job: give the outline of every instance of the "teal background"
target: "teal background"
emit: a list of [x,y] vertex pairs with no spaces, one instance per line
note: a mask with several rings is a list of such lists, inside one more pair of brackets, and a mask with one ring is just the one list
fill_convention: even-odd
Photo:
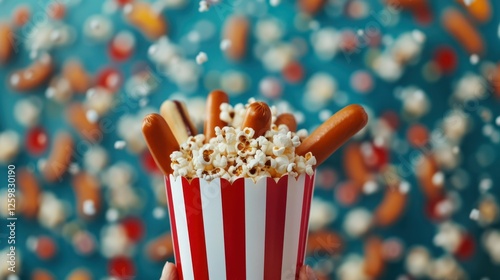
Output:
[[[320,123],[318,113],[305,110],[302,97],[307,79],[315,72],[324,71],[332,74],[337,80],[339,89],[347,93],[349,103],[360,103],[369,107],[376,116],[389,109],[400,111],[402,105],[392,94],[396,87],[415,84],[426,92],[432,103],[431,111],[420,121],[431,130],[450,108],[448,101],[455,82],[466,72],[479,72],[479,66],[470,64],[468,55],[442,28],[439,17],[445,7],[458,5],[453,1],[429,1],[435,18],[428,26],[420,26],[408,12],[402,12],[399,23],[394,26],[381,26],[382,34],[397,35],[417,28],[426,34],[427,38],[419,63],[407,66],[401,79],[393,83],[386,82],[374,76],[375,86],[369,94],[356,94],[350,85],[349,79],[352,72],[361,69],[369,70],[364,63],[363,55],[369,48],[364,48],[348,62],[340,52],[329,62],[320,61],[311,51],[299,60],[307,74],[302,82],[294,85],[283,82],[284,88],[282,98],[288,100],[296,109],[304,112],[306,121],[301,127],[310,129]],[[58,234],[41,227],[36,221],[28,221],[19,216],[17,233],[18,247],[22,255],[22,270],[21,279],[29,279],[30,274],[35,268],[42,267],[53,272],[57,279],[63,279],[75,267],[88,267],[98,280],[107,275],[107,260],[98,253],[85,257],[78,256],[71,245]],[[460,146],[463,156],[462,168],[468,172],[471,179],[467,188],[459,192],[463,202],[462,209],[453,215],[452,220],[461,224],[476,238],[476,252],[473,258],[461,263],[472,279],[490,278],[499,280],[500,268],[492,263],[480,245],[480,237],[484,229],[468,218],[470,210],[476,206],[479,195],[477,186],[481,175],[488,174],[494,183],[490,192],[498,198],[500,185],[500,164],[498,144],[493,144],[495,161],[485,169],[476,163],[474,155],[478,148],[488,141],[481,133],[481,125],[475,125]],[[122,63],[113,62],[107,53],[106,45],[90,43],[82,36],[82,24],[89,15],[101,12],[101,1],[83,1],[77,6],[69,7],[64,22],[74,26],[78,32],[76,40],[73,44],[51,51],[59,69],[68,57],[78,57],[90,73],[95,73],[107,65],[112,65],[120,69],[125,77],[130,77],[134,64],[145,62],[154,70],[154,65],[147,59],[147,50],[150,44],[137,30],[125,23],[120,12],[110,16],[115,26],[115,33],[120,30],[130,30],[136,37],[136,49],[132,58]],[[257,59],[250,55],[241,63],[228,62],[219,49],[220,28],[224,20],[213,9],[206,13],[199,13],[197,1],[191,1],[184,9],[164,11],[170,25],[169,38],[175,42],[192,29],[198,20],[205,19],[213,22],[217,27],[217,33],[210,40],[203,42],[202,49],[209,55],[209,61],[203,65],[204,73],[210,70],[238,69],[248,74],[252,83],[245,93],[231,97],[231,103],[244,102],[250,97],[267,99],[259,94],[258,81],[269,74]],[[115,150],[112,145],[120,138],[113,132],[105,135],[101,145],[108,150],[111,164],[118,161],[126,161],[136,167],[137,177],[133,187],[138,189],[146,203],[138,214],[145,223],[146,230],[144,238],[139,242],[133,258],[136,264],[137,279],[154,279],[159,276],[163,264],[150,262],[143,254],[143,248],[147,241],[169,230],[167,219],[159,221],[151,215],[156,205],[148,174],[141,165],[139,157],[124,150]],[[25,136],[26,130],[14,120],[13,106],[17,100],[33,95],[40,96],[45,100],[41,123],[50,136],[61,129],[73,131],[63,116],[65,107],[44,98],[44,88],[25,94],[14,93],[5,83],[9,73],[30,63],[30,57],[22,44],[9,64],[0,68],[0,131],[12,129]],[[406,179],[412,184],[409,201],[402,218],[391,227],[375,231],[382,237],[400,237],[408,247],[414,244],[422,244],[429,248],[435,258],[445,253],[431,243],[437,226],[424,215],[424,198],[413,176]],[[424,80],[421,69],[424,63],[430,60],[436,47],[448,44],[455,49],[458,56],[458,66],[452,75],[442,76],[437,82],[429,83]],[[492,0],[493,18],[489,23],[479,26],[487,45],[487,53],[482,60],[500,61],[500,39],[497,33],[500,16],[500,3]],[[50,234],[57,242],[59,251],[56,257],[49,261],[39,260],[33,253],[26,250],[25,240],[29,235]],[[297,32],[291,23],[297,10],[294,1],[283,1],[279,7],[268,7],[268,15],[278,18],[286,24],[284,40],[295,37],[305,38],[309,44],[310,32]],[[355,30],[365,27],[374,17],[355,21],[343,15],[332,17],[321,11],[316,17],[322,26],[330,26]],[[48,1],[21,1],[5,0],[0,3],[0,20],[8,20],[14,8],[22,2],[31,6],[33,14],[43,13]],[[73,204],[74,198],[69,176],[65,176],[62,181],[54,185],[41,182],[42,188]],[[160,87],[149,98],[149,107],[158,108],[161,102],[179,89],[166,78],[160,76]],[[329,226],[333,229],[341,228],[344,216],[349,209],[336,203],[331,187],[318,186],[315,195],[336,204],[338,218]],[[341,182],[345,177],[341,164],[342,149],[323,165],[323,169],[335,169]],[[389,264],[383,279],[394,279],[404,272],[404,261]],[[23,166],[35,166],[38,157],[33,157],[23,150],[13,163],[19,168]],[[356,205],[374,209],[382,197],[381,193],[360,198]],[[99,218],[91,222],[84,222],[86,228],[100,238],[100,230],[106,222],[102,212]],[[494,117],[500,114],[500,102],[491,95],[479,104],[492,110]],[[362,240],[346,239],[345,254],[353,252],[362,253]],[[392,153],[391,160],[395,164],[409,158],[411,150],[405,154]],[[189,97],[204,96],[210,91],[201,84]],[[378,0],[369,1],[371,9],[377,13],[384,7]],[[408,123],[403,122],[397,135],[404,139]],[[332,101],[324,106],[334,112],[342,107]],[[116,122],[122,114],[111,114],[106,117]],[[131,112],[139,111],[137,104],[131,104]],[[6,166],[1,166],[2,179],[7,172]],[[67,220],[78,219],[74,213]],[[476,124],[479,119],[477,115],[472,114]],[[284,81],[278,73],[273,75]],[[125,95],[122,89],[116,94]],[[195,54],[187,57],[194,60]],[[83,96],[74,96],[75,101]],[[1,248],[5,245],[2,239]]]

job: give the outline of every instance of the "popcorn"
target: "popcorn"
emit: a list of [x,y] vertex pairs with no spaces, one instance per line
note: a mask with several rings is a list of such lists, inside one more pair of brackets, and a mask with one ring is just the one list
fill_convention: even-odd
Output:
[[0,163],[7,163],[11,162],[20,151],[21,143],[20,136],[15,131],[11,130],[0,132]]
[[344,220],[343,227],[348,236],[352,237],[357,238],[361,236],[367,232],[370,228],[372,223],[372,214],[367,210],[363,208],[356,208],[348,212]]
[[420,277],[424,277],[428,274],[432,260],[429,251],[424,247],[420,246],[416,246],[411,248],[408,253],[406,257],[405,263],[406,269],[410,275],[420,278]]
[[110,258],[117,256],[130,254],[133,246],[127,236],[124,228],[120,225],[113,224],[103,229],[101,236],[101,252],[105,257]]
[[[299,134],[289,131],[286,125],[277,126],[273,124],[271,128],[265,135],[254,138],[255,132],[252,128],[239,129],[245,116],[246,108],[256,100],[250,99],[246,105],[240,104],[233,106],[223,102],[220,107],[221,111],[220,116],[221,120],[227,122],[228,126],[215,128],[215,136],[206,142],[204,135],[190,136],[180,147],[179,151],[173,152],[170,156],[172,163],[173,175],[185,177],[189,179],[197,177],[207,180],[212,180],[216,178],[224,178],[232,181],[238,177],[252,178],[256,180],[263,177],[272,177],[276,179],[286,174],[296,176],[305,173],[311,176],[314,172],[313,167],[316,163],[316,159],[311,153],[301,156],[295,154],[295,148],[301,144],[301,140],[308,134],[303,131]],[[274,120],[278,113],[276,108],[271,109]]]
[[54,195],[49,192],[45,192],[42,196],[40,204],[40,208],[38,214],[38,220],[41,225],[45,227],[50,229],[54,229],[66,220],[67,214],[64,203]]
[[200,65],[208,61],[208,57],[206,53],[204,52],[199,52],[197,56],[196,57],[196,62],[199,66]]
[[312,200],[310,213],[309,230],[312,231],[316,231],[320,230],[324,228],[330,224],[335,220],[337,214],[336,210],[331,203],[321,199],[316,198]]
[[39,121],[42,109],[42,104],[41,100],[35,97],[30,97],[28,98],[22,99],[16,102],[14,106],[14,115],[16,120],[22,125],[26,127],[32,127],[36,125]]

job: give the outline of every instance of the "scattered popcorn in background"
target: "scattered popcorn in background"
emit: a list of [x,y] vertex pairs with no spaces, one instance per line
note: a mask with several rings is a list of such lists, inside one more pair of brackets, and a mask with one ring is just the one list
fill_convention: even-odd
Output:
[[[230,170],[235,174],[256,166],[262,169],[268,156],[274,159],[273,173],[309,171],[314,163],[290,157],[292,145],[342,107],[351,103],[363,104],[370,117],[369,125],[317,170],[306,263],[313,267],[320,279],[495,279],[499,275],[500,245],[498,194],[500,127],[500,72],[498,46],[500,27],[499,3],[491,0],[459,1],[382,1],[362,0],[340,1],[264,1],[106,0],[98,3],[90,1],[0,1],[0,76],[5,84],[0,99],[0,165],[4,173],[8,164],[17,166],[17,276],[6,276],[5,248],[0,250],[0,279],[157,279],[165,260],[173,258],[163,178],[145,144],[141,134],[142,117],[157,110],[167,97],[184,101],[196,126],[202,130],[206,95],[215,88],[228,92],[232,104],[249,100],[264,100],[273,106],[274,120],[278,112],[292,112],[300,126],[296,134],[268,135],[257,144],[270,146],[267,154],[253,152],[256,139],[235,153],[253,153],[253,160]],[[224,105],[221,118],[235,126],[242,124],[245,105]],[[230,150],[231,145],[206,148],[195,136],[191,151]],[[191,170],[178,172],[204,173],[203,156],[192,162]],[[222,152],[212,165],[229,166]],[[1,206],[8,196],[3,184],[0,188]],[[0,213],[4,219],[9,213],[3,208]]]

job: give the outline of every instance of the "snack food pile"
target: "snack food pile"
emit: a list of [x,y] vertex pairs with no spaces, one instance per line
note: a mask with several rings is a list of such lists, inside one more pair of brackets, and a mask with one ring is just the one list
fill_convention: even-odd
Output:
[[[9,279],[157,279],[165,260],[174,260],[165,194],[165,175],[174,172],[170,156],[191,136],[204,132],[203,146],[217,137],[215,127],[241,129],[246,101],[252,98],[269,104],[274,124],[282,122],[301,140],[294,155],[304,157],[309,152],[315,157],[315,196],[312,202],[306,263],[311,265],[321,279],[496,279],[500,272],[500,240],[498,192],[500,156],[500,72],[498,46],[500,38],[499,2],[494,0],[454,1],[406,0],[292,1],[191,1],[181,0],[27,1],[0,0],[0,80],[3,84],[0,100],[0,172],[7,175],[7,165],[16,165],[16,262],[18,274]],[[349,104],[361,104],[371,121],[330,158],[321,148],[332,143],[306,140],[326,121]],[[153,113],[151,130],[162,157],[154,158],[142,134],[144,116]],[[7,278],[7,247],[0,246],[0,279]],[[232,100],[207,99],[207,93],[220,89]],[[0,205],[5,205],[9,195],[5,184],[0,184]],[[10,213],[1,206],[1,226]],[[299,132],[304,129],[310,132],[309,137]],[[287,121],[278,119],[287,112]],[[207,115],[220,117],[206,120]]]
[[209,181],[215,178],[224,178],[228,180],[233,180],[238,177],[254,178],[257,180],[263,177],[279,178],[285,174],[296,176],[305,173],[311,176],[314,172],[313,167],[316,163],[315,157],[311,153],[301,156],[295,155],[295,149],[300,143],[300,137],[289,130],[286,125],[274,126],[264,135],[255,138],[255,131],[251,128],[244,129],[229,127],[217,128],[215,138],[211,138],[208,143],[204,144],[204,134],[188,138],[186,142],[181,145],[180,150],[171,155],[174,176],[183,176],[187,178],[199,177]]
[[[265,177],[277,179],[287,174],[295,177],[301,174],[314,175],[313,167],[322,162],[338,148],[366,125],[368,116],[360,105],[350,105],[331,117],[308,137],[305,130],[294,133],[297,126],[295,117],[289,113],[277,114],[275,107],[269,107],[265,102],[258,102],[252,99],[246,105],[238,104],[233,107],[225,102],[229,99],[226,93],[216,89],[208,95],[206,111],[210,113],[205,119],[204,134],[197,134],[188,115],[186,108],[180,101],[165,101],[161,107],[162,115],[150,114],[144,118],[143,133],[152,155],[166,176],[180,176],[190,179],[197,177],[210,181],[216,178],[223,178],[232,181],[240,177],[258,179]],[[312,152],[319,153],[320,162],[318,162]]]

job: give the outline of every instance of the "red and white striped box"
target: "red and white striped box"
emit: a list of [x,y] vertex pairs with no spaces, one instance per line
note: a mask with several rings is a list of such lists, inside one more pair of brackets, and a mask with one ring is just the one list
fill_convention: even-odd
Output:
[[166,189],[176,265],[181,279],[189,280],[193,279],[200,280],[208,279],[221,280],[295,279],[304,262],[311,202],[314,186],[314,176],[304,174],[296,178],[288,175],[281,177],[278,182],[271,178],[263,178],[256,182],[248,178],[240,178],[231,183],[224,179],[215,179],[210,182],[197,178],[189,181],[185,178],[166,177]]

